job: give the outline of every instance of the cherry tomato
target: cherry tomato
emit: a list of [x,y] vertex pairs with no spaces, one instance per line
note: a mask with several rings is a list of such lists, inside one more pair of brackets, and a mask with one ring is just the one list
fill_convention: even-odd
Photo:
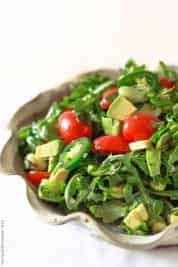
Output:
[[160,121],[154,116],[149,114],[145,114],[137,113],[139,114],[132,115],[127,118],[123,123],[122,133],[125,140],[130,141],[135,141],[148,139],[155,131],[156,129],[154,126],[155,122],[156,122]]
[[50,173],[43,171],[31,171],[27,172],[27,180],[34,185],[37,186],[39,185],[42,179],[46,179],[49,178],[50,174]]
[[108,154],[112,153],[113,154],[119,154],[126,153],[130,151],[129,148],[127,141],[126,142],[122,136],[103,136],[96,138],[93,142],[93,152],[95,153]]
[[160,77],[159,80],[160,84],[164,87],[170,89],[170,88],[174,88],[176,85],[177,84],[173,81],[172,81],[169,79],[165,77]]
[[66,143],[70,143],[72,141],[81,137],[86,137],[91,138],[92,136],[92,131],[93,133],[92,126],[90,125],[86,125],[81,122],[74,111],[70,110],[66,110],[68,111],[64,111],[59,117],[58,122],[58,127],[60,136],[63,138]]
[[118,90],[118,88],[116,87],[112,87],[110,88],[106,91],[103,94],[101,98],[100,105],[103,110],[104,110],[108,109],[112,101],[114,96],[115,96]]

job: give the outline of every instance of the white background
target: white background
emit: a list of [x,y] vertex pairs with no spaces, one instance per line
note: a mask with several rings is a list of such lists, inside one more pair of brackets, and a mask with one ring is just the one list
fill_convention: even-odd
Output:
[[[124,63],[128,57],[135,57],[138,61],[155,66],[159,59],[165,60],[169,63],[178,63],[178,32],[177,28],[178,20],[178,2],[174,0],[146,0],[62,0],[30,0],[0,0],[0,126],[1,132],[0,141],[1,145],[5,142],[8,134],[5,130],[7,122],[18,106],[22,104],[42,90],[52,87],[78,73],[87,70],[102,67],[116,67]],[[151,251],[145,252],[124,250],[94,239],[87,231],[75,225],[69,224],[62,226],[48,226],[44,224],[35,216],[26,199],[24,182],[17,177],[0,175],[1,180],[0,191],[0,217],[5,220],[5,266],[11,267],[52,266],[68,267],[109,266],[113,267],[120,266],[155,266],[159,267],[178,266],[178,248]]]

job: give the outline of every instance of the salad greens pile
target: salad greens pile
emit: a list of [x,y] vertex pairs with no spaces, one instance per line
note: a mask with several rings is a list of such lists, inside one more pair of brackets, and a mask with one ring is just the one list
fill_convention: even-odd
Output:
[[123,232],[130,234],[145,235],[152,234],[162,231],[169,223],[178,222],[178,81],[178,74],[171,68],[161,61],[157,71],[149,71],[145,65],[137,65],[134,60],[129,60],[116,79],[97,73],[87,75],[71,85],[72,93],[65,97],[58,103],[54,101],[45,117],[22,128],[18,131],[19,145],[19,152],[23,160],[28,182],[37,187],[38,196],[41,200],[57,204],[61,208],[70,212],[81,210],[91,213],[94,217],[106,224],[112,224]]

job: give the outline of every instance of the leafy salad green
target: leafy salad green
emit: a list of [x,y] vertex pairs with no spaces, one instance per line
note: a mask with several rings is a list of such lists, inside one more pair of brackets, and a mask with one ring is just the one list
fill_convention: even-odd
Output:
[[19,152],[23,160],[28,182],[37,187],[38,197],[42,200],[52,203],[69,212],[81,210],[91,213],[94,217],[104,223],[113,225],[122,231],[129,234],[145,235],[152,234],[162,231],[169,223],[178,222],[178,83],[178,74],[171,68],[161,61],[157,71],[149,71],[145,65],[137,65],[134,60],[129,60],[116,79],[96,73],[87,75],[78,82],[71,85],[71,94],[63,97],[61,101],[52,103],[47,115],[41,119],[21,128],[18,133],[19,143]]

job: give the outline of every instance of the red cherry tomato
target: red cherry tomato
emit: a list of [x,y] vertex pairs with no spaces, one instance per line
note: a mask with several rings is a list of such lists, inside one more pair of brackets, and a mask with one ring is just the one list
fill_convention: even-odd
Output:
[[96,138],[93,142],[93,152],[95,153],[108,154],[112,153],[113,154],[119,154],[126,153],[130,151],[129,148],[128,144],[124,139],[122,136],[103,136]]
[[130,141],[135,141],[147,139],[154,133],[156,129],[154,126],[155,122],[156,122],[160,121],[155,116],[148,114],[143,114],[139,113],[139,114],[132,115],[127,118],[123,123],[122,133],[125,140]]
[[34,185],[37,186],[39,185],[42,179],[48,179],[50,175],[50,173],[43,171],[29,171],[27,174],[27,180]]
[[106,91],[103,94],[101,98],[100,105],[103,110],[104,110],[108,109],[111,103],[113,98],[116,94],[118,90],[118,88],[116,87],[112,87],[110,88]]
[[81,122],[74,111],[70,110],[66,110],[68,111],[64,111],[59,117],[58,122],[58,127],[60,136],[63,138],[66,143],[70,143],[72,141],[81,137],[86,137],[91,138],[92,136],[92,126],[90,125],[86,125]]
[[164,87],[168,89],[173,88],[177,85],[176,84],[174,81],[172,81],[169,79],[165,77],[160,77],[159,80],[160,84]]

